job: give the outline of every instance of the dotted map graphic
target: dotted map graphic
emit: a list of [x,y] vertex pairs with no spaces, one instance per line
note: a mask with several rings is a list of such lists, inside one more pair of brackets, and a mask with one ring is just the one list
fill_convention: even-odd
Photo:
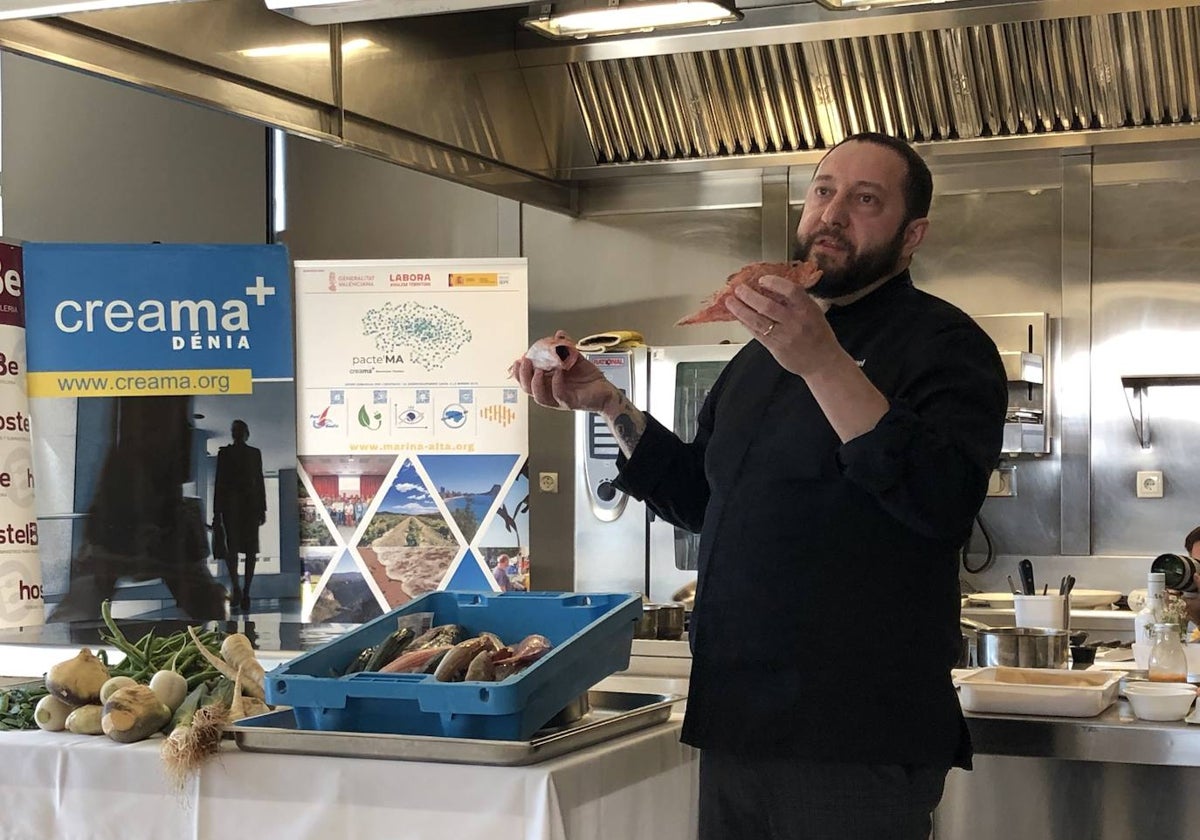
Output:
[[382,353],[395,353],[407,347],[410,361],[428,370],[442,367],[446,359],[454,355],[473,337],[459,316],[439,306],[423,305],[410,300],[396,303],[390,302],[379,308],[368,310],[362,318],[363,335],[374,337],[376,348]]

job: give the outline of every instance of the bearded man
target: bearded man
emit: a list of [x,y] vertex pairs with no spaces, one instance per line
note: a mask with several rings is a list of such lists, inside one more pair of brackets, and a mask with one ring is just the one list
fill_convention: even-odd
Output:
[[603,413],[621,446],[617,487],[646,502],[655,514],[701,535],[697,589],[690,633],[693,661],[682,740],[700,749],[700,838],[925,840],[950,767],[969,767],[972,747],[949,674],[960,650],[957,559],[1000,453],[1008,392],[999,353],[982,329],[957,308],[914,287],[908,268],[928,229],[933,178],[923,160],[903,141],[870,132],[853,136],[827,152],[812,178],[796,234],[798,258],[815,260],[823,274],[808,291],[781,277],[763,277],[761,290],[741,284],[725,305],[753,337],[724,370],[699,413],[696,440],[687,444],[632,404],[584,359],[567,369],[537,370],[528,359],[513,365],[518,380],[540,405]]

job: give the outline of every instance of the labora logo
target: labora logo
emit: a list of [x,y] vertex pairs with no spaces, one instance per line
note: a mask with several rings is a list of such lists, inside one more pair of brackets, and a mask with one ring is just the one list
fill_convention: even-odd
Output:
[[[210,299],[192,300],[169,300],[145,299],[135,303],[121,299],[109,300],[97,299],[75,300],[69,299],[58,302],[54,312],[54,322],[58,330],[66,334],[107,332],[122,334],[134,331],[148,334],[169,333],[172,350],[234,349],[249,350],[250,310],[246,301],[239,299],[229,299],[219,302]],[[264,277],[256,276],[254,285],[245,287],[245,297],[251,298],[256,306],[265,306],[267,298],[276,294],[275,287],[266,285]]]

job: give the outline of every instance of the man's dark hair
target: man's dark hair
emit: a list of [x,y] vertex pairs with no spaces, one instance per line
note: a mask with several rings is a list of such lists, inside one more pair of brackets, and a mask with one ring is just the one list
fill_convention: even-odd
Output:
[[1200,525],[1187,534],[1185,540],[1185,550],[1190,553],[1194,544],[1198,541],[1200,541]]
[[923,218],[928,215],[932,199],[933,188],[931,172],[923,159],[907,142],[889,135],[877,132],[861,132],[845,138],[829,150],[848,142],[861,142],[870,143],[890,149],[900,155],[905,161],[907,171],[903,190],[907,214],[905,220],[905,224],[915,219]]

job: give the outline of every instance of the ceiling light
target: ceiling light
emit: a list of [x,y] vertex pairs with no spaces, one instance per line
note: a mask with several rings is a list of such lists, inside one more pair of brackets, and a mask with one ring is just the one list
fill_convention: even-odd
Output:
[[37,0],[0,0],[0,20],[5,20],[56,16],[90,11],[176,2],[181,0],[59,0],[59,2],[37,2]]
[[[330,43],[326,41],[316,41],[291,44],[259,47],[237,51],[241,55],[248,58],[265,58],[288,57],[294,58],[311,57],[327,57],[330,52]],[[365,38],[358,38],[347,41],[342,44],[342,51],[343,55],[359,52],[373,46],[375,43]]]
[[742,16],[733,6],[732,0],[560,0],[552,3],[538,3],[531,7],[530,16],[522,21],[526,27],[553,38],[577,38],[645,32],[662,29],[718,24],[740,20]]
[[898,6],[921,5],[934,5],[957,1],[955,0],[817,0],[820,4],[835,10],[852,10],[867,11],[873,8],[889,8]]

